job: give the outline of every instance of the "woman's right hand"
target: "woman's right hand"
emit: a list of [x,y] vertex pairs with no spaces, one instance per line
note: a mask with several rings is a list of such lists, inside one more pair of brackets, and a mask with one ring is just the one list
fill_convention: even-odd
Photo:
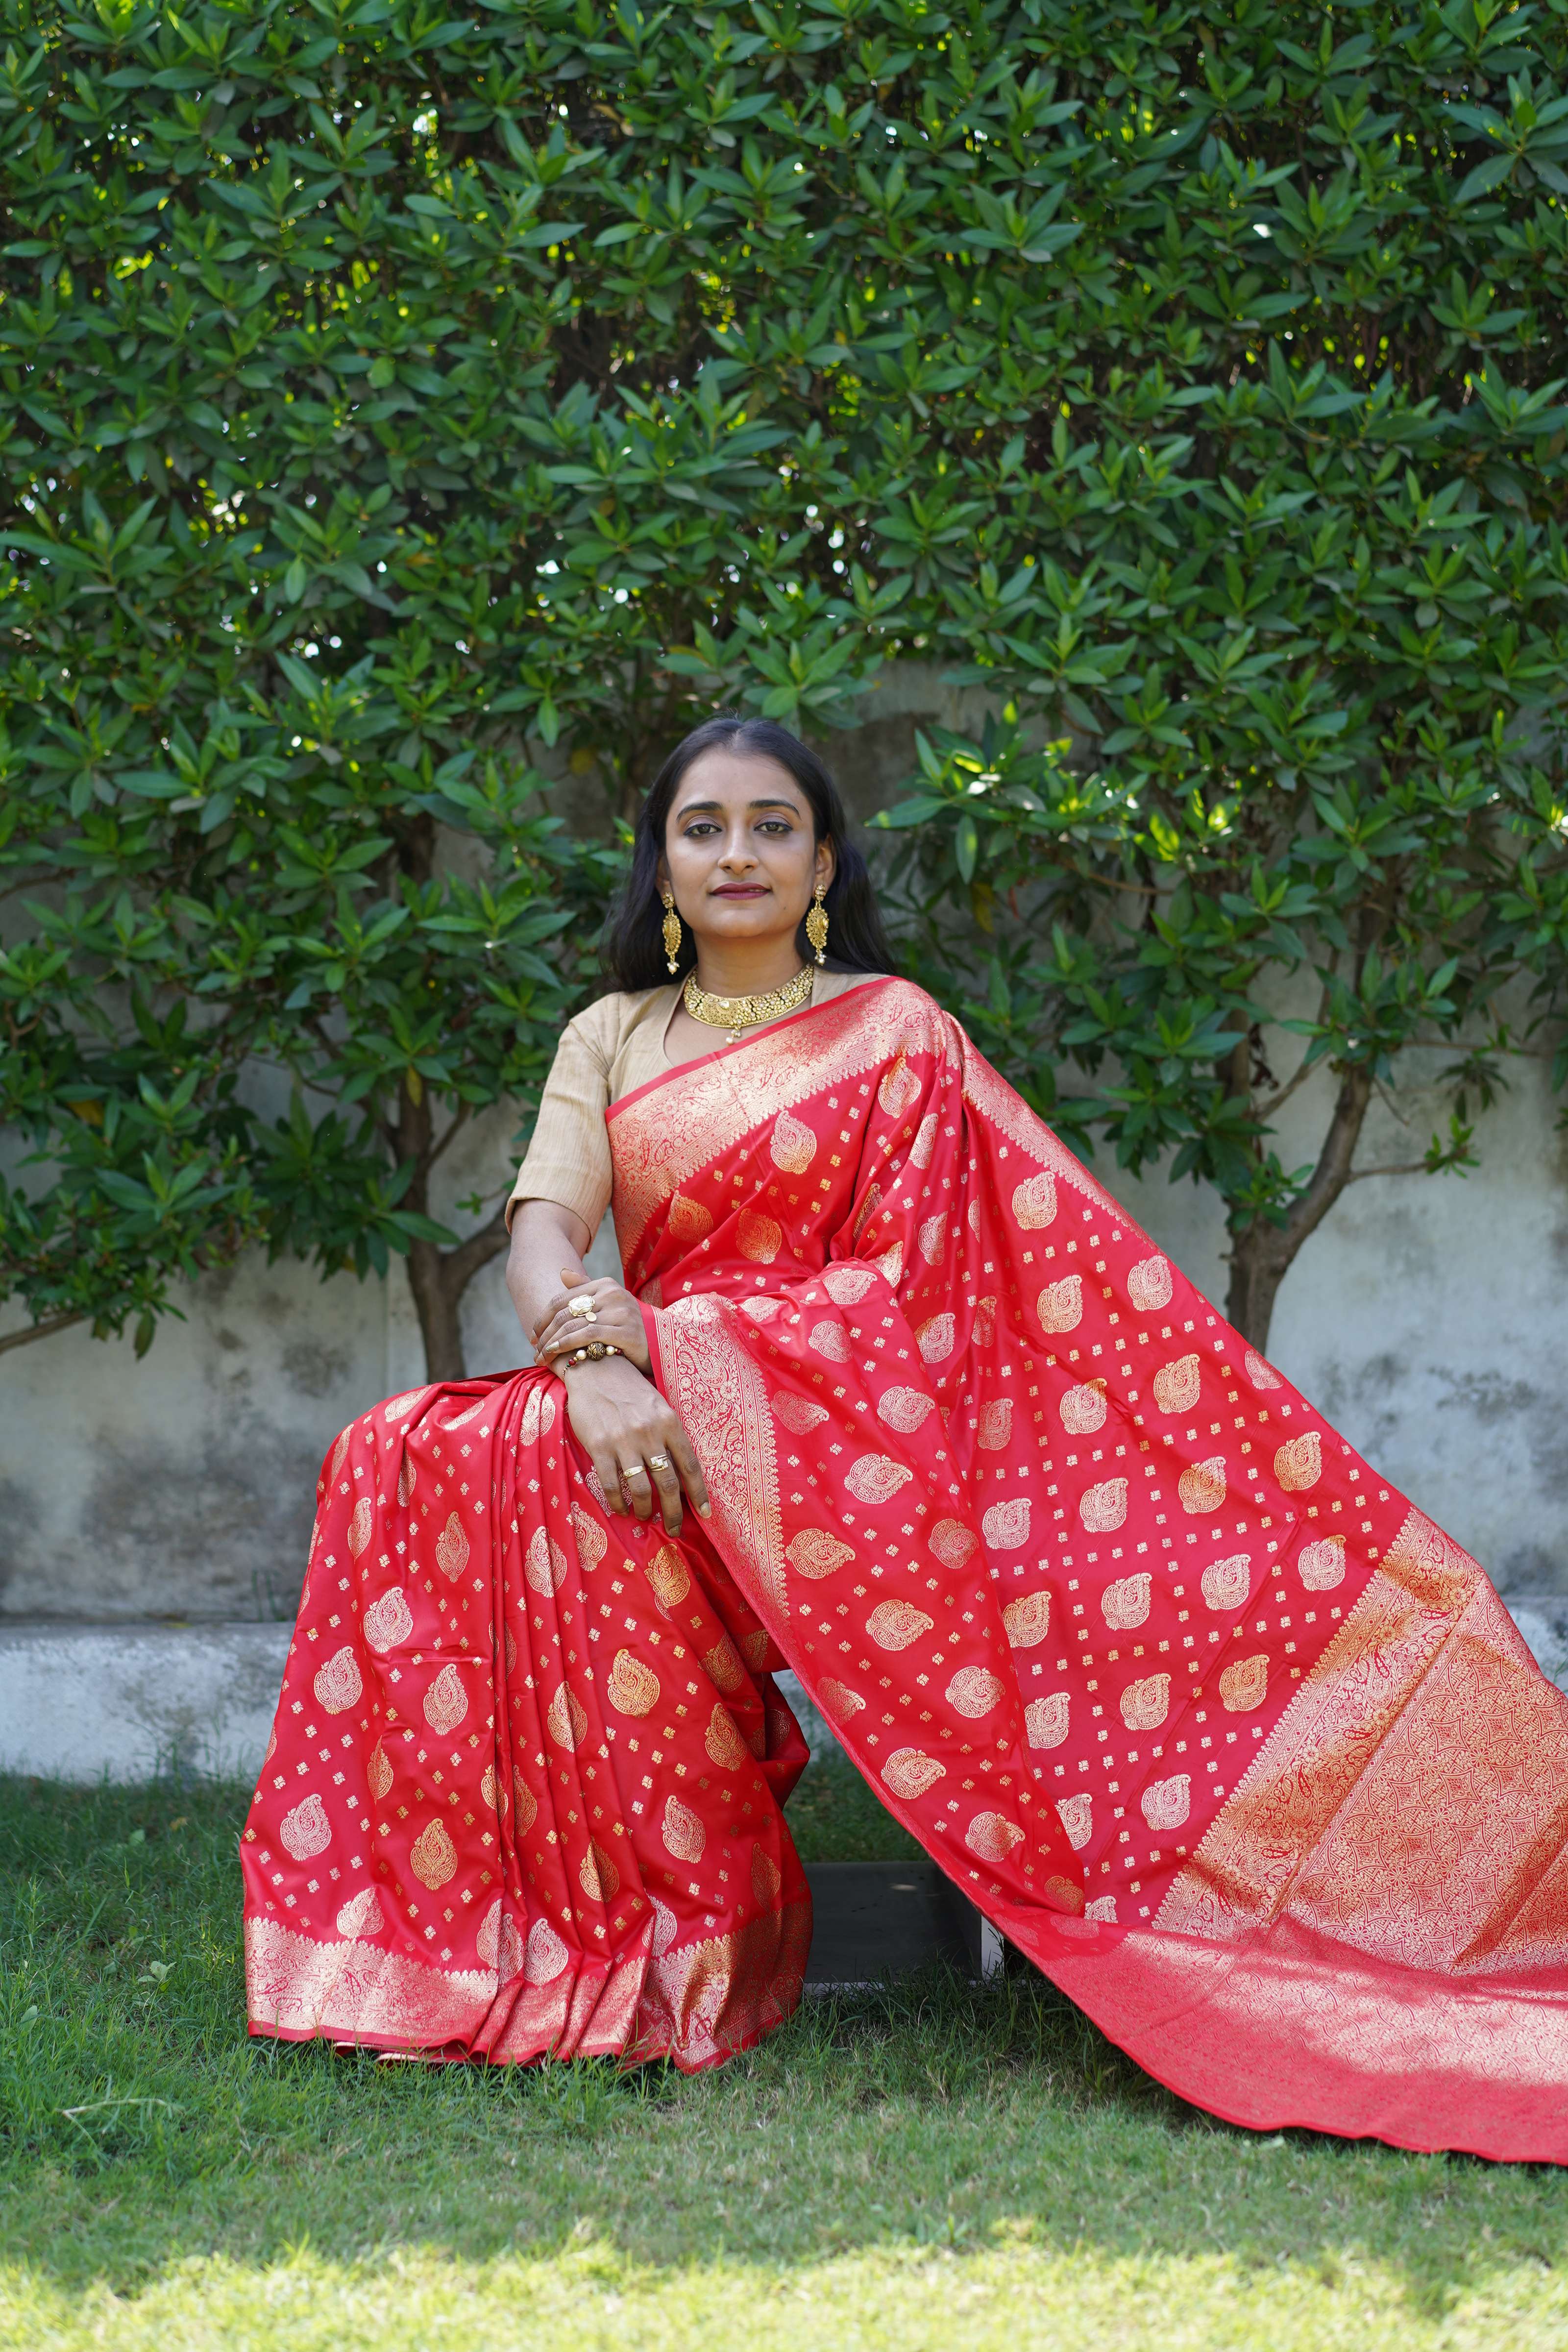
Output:
[[620,1513],[629,1507],[640,1519],[649,1519],[657,1502],[667,1534],[679,1534],[682,1517],[682,1488],[701,1517],[710,1517],[710,1507],[697,1455],[679,1417],[655,1386],[624,1357],[607,1357],[572,1367],[563,1372],[571,1426],[591,1458],[610,1511]]

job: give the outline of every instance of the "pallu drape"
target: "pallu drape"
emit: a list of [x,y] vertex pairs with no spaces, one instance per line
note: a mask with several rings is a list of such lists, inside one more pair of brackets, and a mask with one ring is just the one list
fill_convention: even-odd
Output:
[[353,1423],[331,1452],[273,1742],[243,1842],[251,2030],[505,2060],[594,2051],[709,2065],[768,2032],[799,2000],[810,1902],[782,1811],[806,1752],[772,1675],[787,1662],[889,1809],[1004,1934],[1157,2078],[1221,2116],[1504,2156],[1568,2160],[1568,1702],[1540,1675],[1481,1569],[1373,1469],[1211,1307],[916,986],[878,981],[658,1078],[610,1108],[615,1216],[627,1284],[643,1302],[656,1379],[692,1435],[715,1508],[675,1538],[610,1512],[546,1370],[416,1389]]

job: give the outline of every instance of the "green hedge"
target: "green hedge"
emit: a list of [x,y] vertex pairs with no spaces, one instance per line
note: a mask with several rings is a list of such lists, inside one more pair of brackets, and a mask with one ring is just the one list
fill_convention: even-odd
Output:
[[[536,1087],[615,864],[536,798],[545,747],[623,818],[662,750],[693,717],[725,700],[818,731],[860,716],[880,666],[918,657],[986,690],[995,724],[981,743],[927,742],[894,872],[927,970],[1047,1110],[1062,1058],[1078,1063],[1076,1127],[1103,1129],[1130,1164],[1169,1150],[1226,1195],[1248,1326],[1261,1338],[1278,1276],[1345,1179],[1371,1093],[1412,1039],[1456,1037],[1471,1080],[1498,981],[1531,962],[1551,1000],[1563,940],[1563,487],[1568,0],[1300,5],[1290,0],[812,0],[657,8],[574,0],[294,0],[173,9],[2,5],[4,492],[7,903],[5,1117],[46,1157],[5,1202],[5,1274],[38,1324],[152,1328],[176,1274],[259,1240],[363,1268],[407,1252],[434,1370],[453,1368],[460,1289],[498,1241],[489,1202],[461,1247],[430,1222],[429,1178],[451,1123]],[[1335,1071],[1334,1111],[1315,1163],[1286,1171],[1268,1144],[1269,1031],[1288,974],[1311,978],[1307,1047]],[[259,1057],[296,1082],[292,1119],[258,1118],[237,1076]],[[445,825],[475,836],[456,864],[438,855]],[[1468,1153],[1463,1120],[1432,1164]]]

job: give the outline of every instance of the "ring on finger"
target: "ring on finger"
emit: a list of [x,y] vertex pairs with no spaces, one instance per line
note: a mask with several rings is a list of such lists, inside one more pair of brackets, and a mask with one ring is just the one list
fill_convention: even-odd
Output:
[[668,1473],[672,1467],[669,1458],[662,1453],[653,1453],[647,1457],[647,1467],[658,1472]]
[[643,1462],[640,1461],[624,1469],[622,1473],[623,1479],[628,1482],[636,1478],[647,1476],[647,1471]]
[[567,1300],[566,1311],[575,1317],[592,1318],[595,1314],[595,1301],[592,1292],[584,1292],[574,1296]]

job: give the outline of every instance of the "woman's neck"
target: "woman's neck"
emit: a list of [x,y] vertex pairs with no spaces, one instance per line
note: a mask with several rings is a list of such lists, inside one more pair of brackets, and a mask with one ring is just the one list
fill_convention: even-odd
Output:
[[731,998],[766,993],[784,986],[801,970],[801,958],[792,937],[784,940],[700,941],[696,974],[698,986],[710,994]]

